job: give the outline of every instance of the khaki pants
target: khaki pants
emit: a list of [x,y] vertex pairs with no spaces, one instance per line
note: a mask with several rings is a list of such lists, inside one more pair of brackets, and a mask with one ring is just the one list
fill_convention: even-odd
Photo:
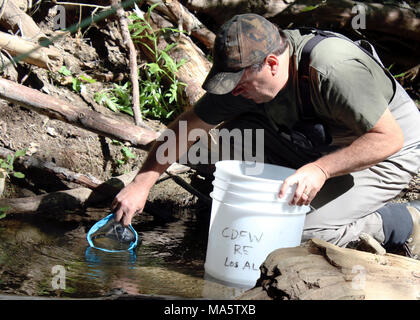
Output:
[[[316,209],[307,215],[305,223],[302,242],[313,238],[319,238],[339,246],[346,246],[349,242],[357,240],[361,232],[369,233],[380,242],[384,242],[384,235],[381,216],[376,211],[398,195],[409,183],[420,167],[420,143],[409,138],[410,145],[406,145],[401,151],[388,159],[374,166],[367,169],[327,180],[325,184],[311,204]],[[300,150],[294,145],[275,131],[264,116],[257,114],[245,114],[239,118],[225,123],[224,127],[228,129],[264,129],[264,154],[259,156],[257,161],[281,165],[297,169],[301,166],[316,159],[321,155]],[[408,108],[414,123],[420,124],[420,115],[414,103],[403,89],[397,84],[397,91],[389,107],[391,111],[398,110],[394,114],[398,120],[399,109],[406,112]],[[255,145],[233,146],[234,155],[229,158],[243,159],[242,153],[238,154],[237,150],[248,148],[255,150]],[[420,132],[413,134],[420,139]],[[216,143],[213,147],[218,148],[216,139]],[[253,158],[243,160],[257,160]],[[410,128],[412,138],[413,132]]]

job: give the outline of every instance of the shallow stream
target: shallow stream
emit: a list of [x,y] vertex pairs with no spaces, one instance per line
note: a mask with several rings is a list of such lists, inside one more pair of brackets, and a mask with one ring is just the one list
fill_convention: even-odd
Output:
[[206,276],[204,270],[208,231],[208,218],[197,218],[197,215],[188,213],[170,221],[160,221],[155,219],[133,225],[139,235],[140,244],[134,254],[124,253],[107,253],[89,247],[85,236],[92,223],[59,223],[55,220],[37,215],[17,218],[10,216],[0,220],[0,294],[28,296],[83,298],[92,298],[124,293],[187,298],[230,299],[240,295],[246,290],[222,284]]

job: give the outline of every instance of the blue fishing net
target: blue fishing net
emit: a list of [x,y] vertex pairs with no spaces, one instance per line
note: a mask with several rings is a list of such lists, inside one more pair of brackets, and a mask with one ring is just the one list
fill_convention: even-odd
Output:
[[113,212],[106,217],[100,220],[92,226],[87,235],[87,240],[91,248],[92,247],[107,252],[120,252],[133,250],[137,246],[138,238],[138,234],[132,226],[131,224],[127,227],[122,226],[120,223],[115,221]]

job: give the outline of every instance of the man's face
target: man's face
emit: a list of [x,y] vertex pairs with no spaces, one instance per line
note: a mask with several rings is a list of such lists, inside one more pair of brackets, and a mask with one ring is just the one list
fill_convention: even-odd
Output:
[[250,99],[257,103],[263,103],[271,101],[286,84],[288,79],[288,52],[287,55],[277,57],[273,55],[268,56],[265,60],[262,69],[259,71],[248,68],[244,72],[241,79],[236,87],[231,91],[234,96],[240,95],[247,99]]

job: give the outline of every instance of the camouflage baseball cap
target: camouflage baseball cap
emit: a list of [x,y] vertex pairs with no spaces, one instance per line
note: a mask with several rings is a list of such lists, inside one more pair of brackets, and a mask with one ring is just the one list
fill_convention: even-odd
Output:
[[244,14],[237,15],[222,25],[216,37],[213,50],[213,55],[214,63],[202,87],[208,92],[216,94],[225,94],[233,90],[239,82],[246,67],[262,62],[268,54],[274,51],[279,45],[281,41],[277,27],[262,16],[255,14]]

